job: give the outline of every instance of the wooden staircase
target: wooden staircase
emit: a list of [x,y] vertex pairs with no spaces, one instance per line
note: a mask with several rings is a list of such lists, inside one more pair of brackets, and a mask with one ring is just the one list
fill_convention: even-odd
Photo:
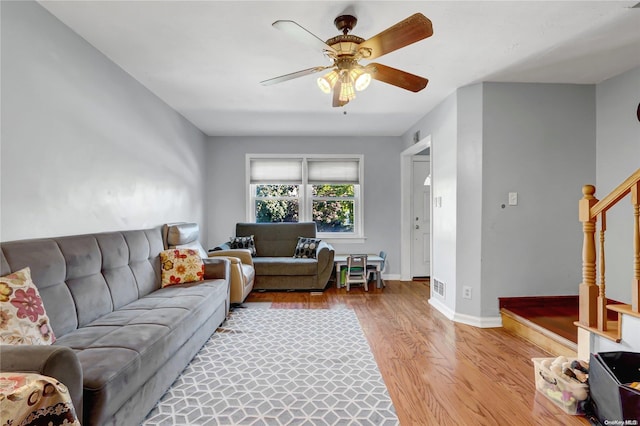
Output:
[[[622,340],[622,323],[625,316],[640,317],[640,168],[601,201],[595,198],[595,187],[591,185],[584,185],[583,196],[579,203],[579,218],[583,225],[584,238],[582,252],[583,266],[582,270],[583,280],[579,287],[579,295],[573,296],[510,297],[499,298],[499,306],[504,328],[532,342],[553,355],[561,355],[588,359],[590,352],[590,332],[618,343]],[[607,226],[607,211],[622,200],[630,199],[631,203],[633,251],[632,279],[631,304],[625,304],[611,300],[606,297],[606,273],[605,237]],[[599,245],[596,247],[596,232],[599,228]]]
[[[579,317],[579,295],[571,295],[567,296],[510,297],[498,298],[503,327],[512,333],[521,337],[535,344],[551,354],[557,356],[561,355],[571,357],[577,357],[577,327],[575,323]],[[612,310],[609,314],[609,320],[613,321],[617,319],[617,313]],[[607,305],[620,305],[620,302],[608,299]]]
[[578,318],[578,311],[579,303],[578,296],[542,296],[540,297],[511,297],[499,298],[499,304],[503,327],[512,333],[530,341],[556,357],[560,355],[571,357],[577,357],[577,330],[574,323]]
[[[640,168],[600,201],[595,196],[595,186],[585,185],[583,189],[583,197],[579,202],[579,219],[583,224],[582,274],[583,278],[579,288],[579,317],[575,325],[586,331],[619,343],[622,337],[622,322],[625,315],[640,318]],[[609,304],[606,297],[606,259],[605,240],[607,225],[607,212],[621,201],[629,198],[631,203],[633,251],[633,265],[628,266],[633,273],[630,304]],[[580,344],[580,350],[586,353],[588,348],[587,336],[579,333],[584,342]],[[599,227],[599,244],[596,246],[596,232]]]

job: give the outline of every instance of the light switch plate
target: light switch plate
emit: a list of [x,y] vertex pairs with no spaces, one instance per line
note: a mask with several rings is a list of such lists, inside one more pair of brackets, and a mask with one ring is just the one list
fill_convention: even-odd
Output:
[[508,197],[508,203],[510,206],[514,206],[518,204],[518,193],[516,192],[509,192]]

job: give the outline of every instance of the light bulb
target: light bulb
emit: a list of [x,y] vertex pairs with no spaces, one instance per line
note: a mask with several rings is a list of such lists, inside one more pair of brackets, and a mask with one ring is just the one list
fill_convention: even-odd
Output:
[[318,86],[323,93],[329,94],[334,86],[338,78],[338,73],[334,70],[333,70],[324,76],[317,79]]
[[362,91],[366,89],[369,85],[371,81],[371,76],[369,73],[365,72],[356,78],[355,83],[355,89],[358,91]]
[[323,77],[318,77],[317,82],[318,86],[323,93],[328,94],[331,92],[331,87],[327,80]]

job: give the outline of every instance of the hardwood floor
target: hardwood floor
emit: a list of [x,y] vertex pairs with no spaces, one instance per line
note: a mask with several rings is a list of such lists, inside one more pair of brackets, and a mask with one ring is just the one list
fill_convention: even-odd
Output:
[[589,424],[585,418],[567,415],[535,390],[533,365],[530,358],[551,356],[542,349],[500,328],[482,329],[452,322],[428,304],[429,282],[416,282],[386,281],[387,286],[384,290],[355,288],[349,294],[343,289],[331,288],[320,294],[296,292],[251,293],[246,303],[269,302],[272,308],[299,309],[328,309],[345,306],[355,310],[386,384],[402,425],[582,425]]

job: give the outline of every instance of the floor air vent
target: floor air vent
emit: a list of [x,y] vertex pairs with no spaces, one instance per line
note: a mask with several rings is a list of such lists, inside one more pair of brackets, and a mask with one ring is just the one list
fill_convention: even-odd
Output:
[[437,279],[433,279],[433,291],[434,293],[440,295],[438,296],[444,297],[445,295],[445,284],[441,281]]

